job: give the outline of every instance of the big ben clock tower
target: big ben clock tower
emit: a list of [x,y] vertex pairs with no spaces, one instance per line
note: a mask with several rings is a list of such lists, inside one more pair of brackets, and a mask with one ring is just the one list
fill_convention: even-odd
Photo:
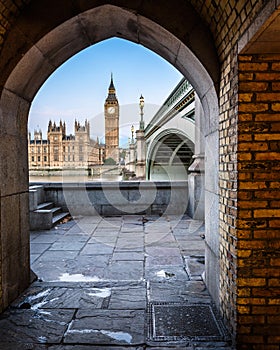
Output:
[[106,159],[110,158],[114,159],[118,164],[119,160],[119,106],[113,81],[113,77],[111,74],[111,80],[110,85],[108,91],[108,95],[105,101],[104,107],[105,123],[105,141]]

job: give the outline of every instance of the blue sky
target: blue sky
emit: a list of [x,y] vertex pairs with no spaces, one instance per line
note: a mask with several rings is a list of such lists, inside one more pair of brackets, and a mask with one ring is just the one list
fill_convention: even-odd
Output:
[[67,134],[73,133],[73,123],[75,118],[83,123],[86,118],[90,121],[91,129],[91,135],[103,137],[104,133],[104,102],[107,96],[111,73],[113,74],[117,97],[120,105],[120,135],[122,142],[130,136],[130,128],[132,124],[137,128],[139,121],[139,98],[142,93],[145,99],[144,118],[146,122],[150,120],[183,76],[173,66],[156,54],[140,45],[121,39],[113,38],[94,45],[82,51],[71,58],[56,70],[47,80],[38,92],[32,104],[29,117],[29,131],[33,134],[34,129],[39,128],[43,131],[43,135],[45,139],[48,120],[58,121],[61,119],[67,123]]

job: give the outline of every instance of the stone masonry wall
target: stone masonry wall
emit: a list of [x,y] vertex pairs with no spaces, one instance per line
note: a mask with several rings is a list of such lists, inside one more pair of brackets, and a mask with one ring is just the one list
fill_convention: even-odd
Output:
[[[280,162],[280,116],[280,55],[239,56],[239,93],[238,154],[238,219],[236,223],[237,231],[238,262],[237,271],[237,329],[238,333],[237,344],[244,344],[237,349],[279,349],[280,339],[280,250],[279,230],[280,220]],[[262,348],[258,344],[263,344]]]

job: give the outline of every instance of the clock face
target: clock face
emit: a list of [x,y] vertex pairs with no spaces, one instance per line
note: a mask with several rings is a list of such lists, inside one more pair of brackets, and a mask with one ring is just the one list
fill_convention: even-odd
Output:
[[111,114],[113,114],[115,112],[115,108],[113,107],[109,107],[108,109],[108,113]]

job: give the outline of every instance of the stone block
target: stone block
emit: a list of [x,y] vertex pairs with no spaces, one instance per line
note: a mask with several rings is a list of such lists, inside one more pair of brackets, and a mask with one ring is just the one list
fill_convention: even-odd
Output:
[[205,140],[205,189],[211,192],[218,194],[218,183],[219,161],[219,145],[218,140],[219,136],[218,131],[215,132],[207,136]]
[[29,210],[32,211],[36,210],[38,205],[38,200],[37,191],[34,189],[30,189],[29,192]]
[[96,43],[114,36],[120,37],[124,37],[128,40],[130,40],[133,42],[138,42],[139,38],[138,21],[138,16],[132,11],[128,11],[123,8],[118,7],[109,5],[105,5],[88,11],[83,12],[79,17],[79,21],[81,22],[83,29],[87,36],[90,40],[91,44]]
[[209,292],[213,299],[213,300],[218,308],[219,307],[220,301],[220,263],[219,258],[211,249],[206,242],[205,249],[205,270],[204,281],[207,287]]
[[37,210],[33,212],[30,212],[30,229],[33,230],[41,230],[50,229],[52,226],[52,222],[53,214],[51,210]]
[[211,249],[216,256],[219,256],[219,244],[220,240],[219,231],[219,196],[210,192],[206,191],[205,192],[205,239],[207,244]]

